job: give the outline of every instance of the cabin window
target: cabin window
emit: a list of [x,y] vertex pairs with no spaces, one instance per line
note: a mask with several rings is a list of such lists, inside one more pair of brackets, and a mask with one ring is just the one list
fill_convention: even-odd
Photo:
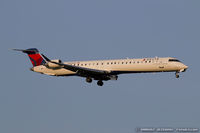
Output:
[[113,64],[113,62],[110,63]]
[[116,62],[113,63],[116,64]]
[[107,65],[109,65],[109,62],[107,62]]
[[123,62],[122,63],[123,65]]
[[98,64],[99,63],[95,64],[98,65]]

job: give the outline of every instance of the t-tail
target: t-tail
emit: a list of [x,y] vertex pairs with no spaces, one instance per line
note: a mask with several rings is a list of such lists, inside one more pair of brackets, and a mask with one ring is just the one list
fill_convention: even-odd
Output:
[[24,50],[18,49],[14,49],[12,50],[18,51],[22,51],[24,53],[28,54],[29,57],[31,62],[33,65],[34,66],[45,65],[46,63],[45,59],[44,59],[36,48],[31,48]]

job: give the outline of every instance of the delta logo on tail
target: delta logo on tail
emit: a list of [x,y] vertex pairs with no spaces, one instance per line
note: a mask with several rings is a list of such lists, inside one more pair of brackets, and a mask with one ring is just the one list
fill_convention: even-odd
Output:
[[36,66],[45,65],[46,62],[40,54],[38,50],[35,48],[30,48],[25,50],[17,49],[12,49],[18,51],[22,51],[24,53],[28,54],[28,55],[33,66]]

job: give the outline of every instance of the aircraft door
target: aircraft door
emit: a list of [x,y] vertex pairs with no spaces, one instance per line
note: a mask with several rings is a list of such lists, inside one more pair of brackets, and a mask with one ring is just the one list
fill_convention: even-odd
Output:
[[165,63],[157,57],[156,57],[154,61],[154,62],[157,67],[157,69],[158,67],[160,71],[161,70],[165,68]]
[[164,69],[164,63],[162,61],[158,61],[158,65],[159,69]]

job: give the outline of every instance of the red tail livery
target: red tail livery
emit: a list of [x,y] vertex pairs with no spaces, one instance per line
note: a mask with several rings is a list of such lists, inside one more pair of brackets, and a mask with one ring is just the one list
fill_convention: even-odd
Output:
[[46,62],[40,54],[38,50],[35,48],[29,48],[31,49],[22,50],[18,49],[14,49],[14,50],[21,51],[27,54],[28,54],[29,57],[34,67],[35,66],[44,65]]

